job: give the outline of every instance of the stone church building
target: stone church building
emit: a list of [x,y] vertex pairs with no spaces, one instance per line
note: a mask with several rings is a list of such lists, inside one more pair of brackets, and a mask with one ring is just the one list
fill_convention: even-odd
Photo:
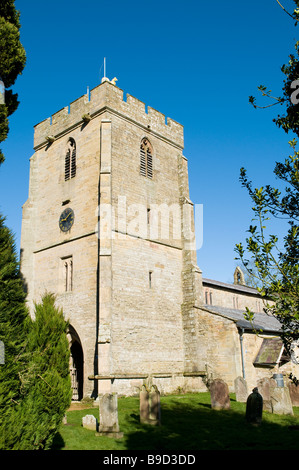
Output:
[[[187,160],[183,153],[184,145],[183,126],[128,94],[124,99],[123,91],[105,78],[103,83],[34,127],[34,153],[30,160],[29,196],[23,207],[21,246],[21,269],[26,287],[29,307],[34,315],[34,305],[45,292],[53,292],[70,325],[69,334],[73,400],[108,392],[133,395],[145,381],[151,381],[163,392],[206,390],[207,378],[221,378],[227,382],[230,390],[234,392],[234,380],[240,376],[245,378],[251,391],[260,377],[273,375],[273,371],[294,371],[298,366],[292,358],[285,356],[282,344],[278,337],[279,325],[276,320],[264,314],[262,301],[256,290],[244,284],[241,271],[236,268],[235,284],[226,284],[204,278],[197,264],[194,219],[194,207],[189,195]],[[257,312],[255,321],[260,333],[256,334],[243,315],[246,306]]]

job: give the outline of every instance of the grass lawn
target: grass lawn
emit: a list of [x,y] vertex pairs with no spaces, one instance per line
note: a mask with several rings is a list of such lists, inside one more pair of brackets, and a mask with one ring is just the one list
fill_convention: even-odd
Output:
[[255,427],[247,424],[245,420],[246,403],[235,402],[235,395],[231,395],[231,409],[218,411],[211,409],[209,393],[198,393],[194,394],[161,396],[161,426],[155,426],[140,424],[139,419],[139,397],[119,397],[118,402],[119,421],[120,429],[124,434],[123,438],[119,439],[95,436],[95,432],[82,428],[82,417],[88,414],[92,414],[99,420],[99,407],[92,407],[67,412],[67,425],[62,424],[53,442],[53,450],[142,450],[161,451],[228,450],[299,450],[299,407],[294,407],[294,416],[278,415],[264,412],[261,426]]

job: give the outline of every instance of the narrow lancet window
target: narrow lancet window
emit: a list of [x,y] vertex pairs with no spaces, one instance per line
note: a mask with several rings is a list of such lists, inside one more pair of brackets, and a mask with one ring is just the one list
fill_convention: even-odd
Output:
[[152,286],[152,271],[149,271],[149,287],[151,290]]
[[153,155],[152,148],[148,140],[149,139],[144,138],[141,142],[140,149],[140,173],[141,175],[146,177],[151,178],[153,177]]
[[76,144],[74,139],[73,138],[69,138],[66,151],[65,160],[65,181],[75,177],[76,175]]
[[73,260],[71,255],[70,257],[64,258],[62,259],[63,263],[63,291],[65,292],[69,292],[73,291]]

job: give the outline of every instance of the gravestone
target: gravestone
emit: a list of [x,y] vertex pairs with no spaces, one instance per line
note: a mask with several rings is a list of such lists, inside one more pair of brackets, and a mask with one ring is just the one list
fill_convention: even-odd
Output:
[[149,397],[150,411],[149,416],[151,424],[156,425],[160,425],[161,423],[161,414],[160,397],[160,393],[158,389],[155,385],[152,385],[151,389],[150,390]]
[[299,406],[299,384],[296,385],[295,383],[291,382],[289,382],[288,385],[289,392],[291,400],[293,406]]
[[230,400],[228,386],[222,379],[215,379],[210,382],[209,386],[209,390],[211,399],[211,405],[212,409],[219,410],[226,409],[230,409]]
[[98,427],[97,419],[92,415],[87,415],[82,418],[82,426],[87,429],[95,431],[97,431]]
[[100,419],[99,430],[96,434],[96,436],[104,436],[118,438],[123,437],[123,433],[119,431],[118,414],[118,397],[117,393],[108,394],[103,395],[100,399],[99,410]]
[[143,423],[147,423],[149,420],[149,393],[145,385],[143,385],[140,391],[140,422]]
[[149,392],[144,384],[140,391],[140,422],[143,423],[155,425],[161,425],[161,415],[160,396],[160,392],[154,384],[151,387]]
[[293,409],[288,387],[276,387],[272,388],[271,386],[270,392],[271,396],[270,396],[272,408],[272,412],[275,414],[280,414],[293,415]]
[[258,381],[258,388],[260,392],[263,397],[263,410],[271,413],[280,414],[293,414],[292,404],[288,387],[284,387],[278,386],[276,381],[272,378],[264,378]]
[[263,398],[261,394],[259,392],[257,387],[255,387],[252,391],[252,393],[248,396],[246,404],[246,421],[250,424],[257,426],[261,424],[262,420],[263,404]]
[[235,387],[236,401],[240,402],[244,402],[246,403],[248,396],[247,383],[245,379],[242,377],[240,376],[236,378],[234,382]]
[[265,377],[264,378],[259,380],[257,384],[259,392],[262,395],[263,399],[263,409],[264,411],[273,412],[271,399],[271,389],[276,387],[276,382],[273,378],[269,378]]

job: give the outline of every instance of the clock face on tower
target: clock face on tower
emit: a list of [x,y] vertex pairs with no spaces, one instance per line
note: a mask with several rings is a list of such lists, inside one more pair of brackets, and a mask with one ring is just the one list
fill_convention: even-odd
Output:
[[72,209],[70,208],[66,208],[61,214],[59,220],[59,226],[61,231],[66,232],[70,230],[74,222],[74,213]]

